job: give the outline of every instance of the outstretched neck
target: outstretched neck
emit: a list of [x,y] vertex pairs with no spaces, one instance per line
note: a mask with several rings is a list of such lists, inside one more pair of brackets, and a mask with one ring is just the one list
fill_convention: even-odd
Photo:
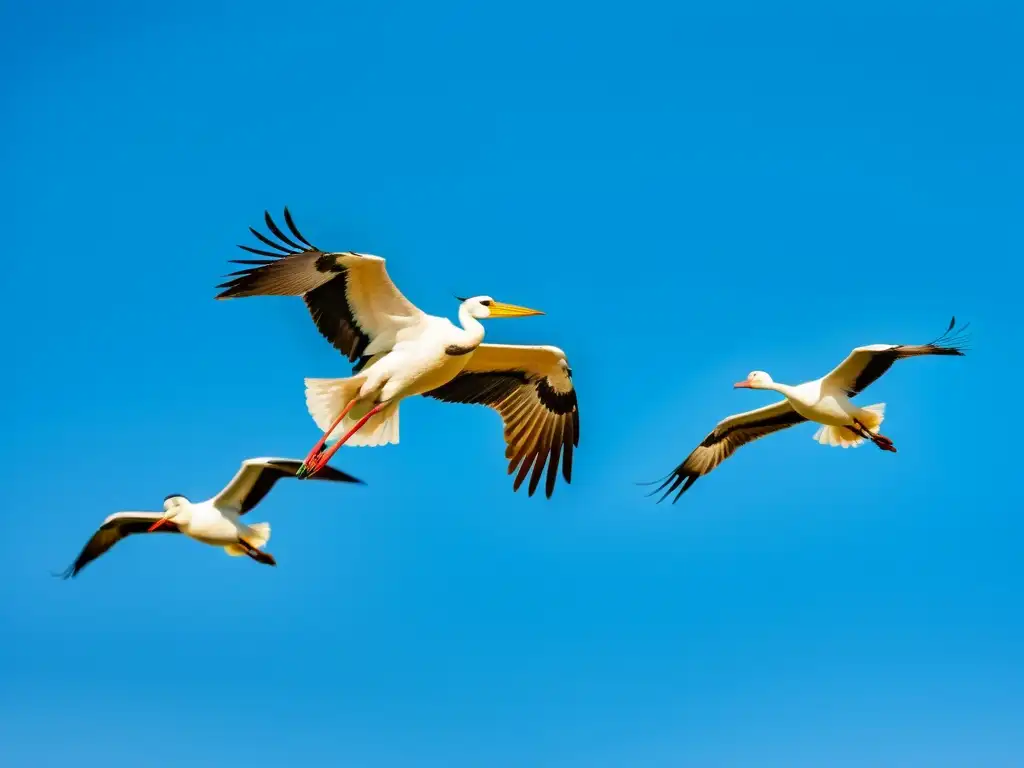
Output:
[[482,343],[484,336],[484,326],[474,317],[470,313],[465,304],[460,306],[458,317],[462,327],[463,337],[460,341],[460,345],[474,349]]
[[761,388],[774,391],[788,398],[795,395],[795,387],[773,381],[767,384],[763,384]]

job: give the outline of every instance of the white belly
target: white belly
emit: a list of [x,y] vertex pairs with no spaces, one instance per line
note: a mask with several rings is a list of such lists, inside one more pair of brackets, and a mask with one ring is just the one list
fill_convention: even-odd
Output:
[[819,382],[812,382],[794,388],[793,392],[787,394],[787,398],[797,413],[814,422],[832,426],[840,426],[851,425],[858,409],[853,405],[845,395],[823,390]]
[[402,390],[403,395],[421,394],[437,388],[447,383],[453,379],[464,369],[473,353],[461,355],[445,355],[440,361],[434,360],[431,365],[425,366],[412,378],[404,383]]
[[194,539],[212,545],[224,545],[236,543],[240,535],[246,531],[246,527],[237,521],[214,510],[210,510],[195,514],[189,522],[181,527],[182,532]]
[[387,401],[428,392],[449,382],[461,372],[468,362],[472,353],[461,355],[447,355],[442,346],[425,348],[421,345],[411,345],[406,348],[397,347],[369,371],[369,379],[361,392],[363,398],[374,392],[380,392],[378,400]]
[[817,423],[834,426],[852,425],[853,421],[850,415],[833,400],[829,399],[822,399],[812,406],[796,401],[791,401],[793,408],[801,415],[808,419]]

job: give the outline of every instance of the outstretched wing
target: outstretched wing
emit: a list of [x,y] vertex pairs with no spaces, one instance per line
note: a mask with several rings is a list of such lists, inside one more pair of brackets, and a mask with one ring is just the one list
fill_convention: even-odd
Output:
[[579,416],[577,398],[566,356],[556,347],[482,344],[473,353],[464,371],[447,384],[423,394],[447,402],[484,404],[499,412],[503,420],[509,475],[518,470],[513,486],[516,491],[530,473],[528,494],[532,496],[547,464],[545,495],[550,498],[554,490],[560,461],[565,482],[571,482],[573,452],[579,441]]
[[352,362],[361,356],[389,350],[394,345],[398,332],[421,322],[426,316],[401,293],[388,276],[384,259],[373,255],[350,252],[326,252],[314,246],[299,233],[289,211],[284,208],[284,221],[294,239],[285,234],[265,211],[265,221],[273,239],[250,227],[252,234],[264,245],[273,250],[240,245],[241,249],[266,258],[231,261],[246,267],[229,275],[230,280],[217,287],[224,290],[216,297],[222,299],[256,296],[302,296],[319,331],[336,348]]
[[878,344],[855,348],[844,361],[825,377],[824,381],[843,390],[851,397],[861,392],[883,375],[898,360],[925,355],[956,356],[963,356],[965,348],[963,333],[967,326],[955,331],[955,316],[943,335],[931,343],[922,345],[894,345]]
[[762,408],[728,417],[719,423],[715,428],[687,458],[668,475],[654,493],[664,492],[659,502],[678,490],[673,503],[700,477],[707,474],[735,452],[740,447],[761,437],[806,421],[799,413],[785,400]]
[[[65,579],[74,577],[88,564],[105,553],[126,536],[149,532],[149,527],[162,518],[163,514],[147,512],[120,512],[108,517],[87,543],[73,564],[60,575]],[[178,526],[172,522],[168,521],[152,533],[180,533]]]
[[[295,477],[303,462],[292,459],[267,457],[246,459],[230,482],[213,500],[214,506],[223,506],[237,509],[239,514],[245,514],[256,506],[269,492],[279,479]],[[356,478],[330,466],[325,466],[310,479],[340,482],[363,483]]]

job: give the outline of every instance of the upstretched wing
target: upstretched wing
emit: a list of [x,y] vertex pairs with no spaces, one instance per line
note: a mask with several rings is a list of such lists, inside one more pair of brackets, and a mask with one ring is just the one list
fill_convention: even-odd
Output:
[[785,400],[762,408],[728,417],[719,423],[715,428],[687,458],[668,475],[654,493],[664,492],[659,502],[678,490],[673,503],[700,477],[707,474],[735,452],[741,446],[772,433],[806,421],[804,417],[800,415]]
[[[303,462],[293,459],[265,457],[246,459],[230,482],[213,500],[214,506],[236,508],[239,514],[245,514],[256,506],[269,492],[279,479],[295,477]],[[330,466],[325,466],[310,479],[339,482],[362,483],[358,479]]]
[[925,355],[962,356],[965,350],[963,332],[966,326],[954,332],[955,316],[943,335],[931,343],[922,345],[897,345],[877,344],[855,348],[845,360],[825,377],[824,381],[843,390],[851,397],[861,392],[883,375],[898,360]]
[[255,296],[302,296],[319,331],[336,348],[351,361],[363,356],[391,349],[400,330],[418,325],[426,316],[401,293],[388,276],[384,259],[373,255],[350,252],[326,252],[315,247],[299,233],[286,207],[283,218],[294,240],[283,232],[266,211],[265,222],[273,237],[268,237],[250,227],[252,234],[269,250],[243,245],[238,247],[264,258],[231,261],[246,267],[229,275],[231,279],[219,286],[223,290],[216,298],[221,299]]
[[562,351],[554,347],[481,344],[472,355],[464,371],[452,381],[424,395],[448,402],[484,404],[499,412],[503,420],[509,475],[518,470],[514,483],[514,491],[518,489],[530,473],[528,494],[533,496],[546,465],[545,495],[549,498],[554,491],[560,460],[565,483],[571,482],[573,451],[579,440],[579,416],[577,398],[566,357]]
[[[151,512],[121,512],[109,516],[89,540],[73,564],[60,574],[65,579],[74,577],[88,564],[105,553],[126,536],[148,532],[149,527],[162,518],[163,514]],[[172,522],[168,521],[152,533],[180,533],[178,526]]]

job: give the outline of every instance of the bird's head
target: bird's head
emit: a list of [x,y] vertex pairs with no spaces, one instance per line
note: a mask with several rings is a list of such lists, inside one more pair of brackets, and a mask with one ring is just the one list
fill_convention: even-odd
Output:
[[763,371],[752,371],[745,380],[734,384],[734,388],[769,389],[774,382],[769,374]]
[[183,512],[190,502],[186,497],[180,494],[171,494],[165,497],[163,504],[165,515],[168,519],[172,519]]
[[185,496],[178,494],[172,494],[165,497],[163,504],[164,512],[162,517],[148,529],[154,531],[165,523],[171,521],[184,523],[189,515],[190,511],[190,505],[189,501]]
[[540,311],[520,306],[496,301],[491,296],[477,296],[470,298],[457,297],[462,304],[473,318],[480,319],[511,317],[522,317],[540,315],[545,314]]

